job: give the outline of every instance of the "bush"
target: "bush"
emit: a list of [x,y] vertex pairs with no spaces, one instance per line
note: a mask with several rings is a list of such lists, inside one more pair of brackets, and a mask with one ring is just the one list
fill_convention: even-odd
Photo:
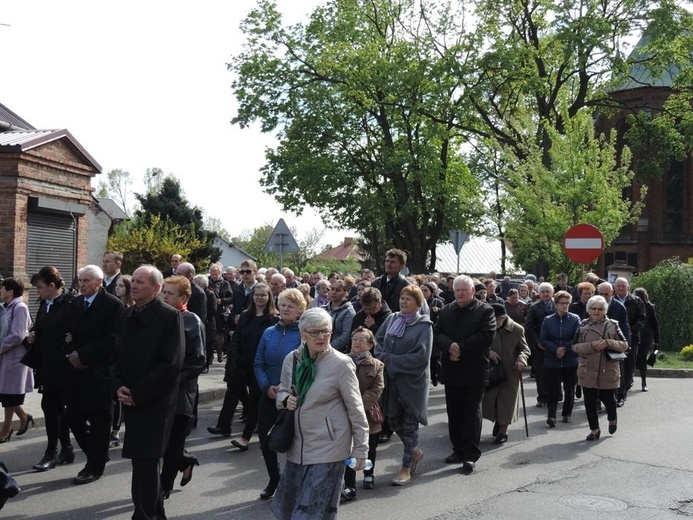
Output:
[[688,345],[681,350],[681,354],[682,358],[686,361],[693,362],[693,345]]
[[633,281],[633,287],[643,287],[647,289],[651,301],[656,304],[656,309],[660,332],[660,348],[669,351],[679,351],[682,347],[693,344],[693,300],[687,296],[693,293],[693,266],[682,262],[678,259],[671,259],[659,263],[656,267],[649,271],[637,275]]

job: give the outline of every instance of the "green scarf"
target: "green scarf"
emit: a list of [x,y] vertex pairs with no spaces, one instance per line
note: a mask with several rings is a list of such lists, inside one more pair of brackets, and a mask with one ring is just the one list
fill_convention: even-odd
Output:
[[298,408],[303,404],[306,395],[314,381],[316,368],[315,361],[316,363],[317,356],[311,357],[307,344],[304,342],[301,362],[296,365],[295,388],[298,398]]

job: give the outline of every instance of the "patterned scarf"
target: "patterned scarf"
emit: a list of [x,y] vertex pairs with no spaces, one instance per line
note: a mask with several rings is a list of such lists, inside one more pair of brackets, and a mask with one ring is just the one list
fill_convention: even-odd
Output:
[[386,334],[397,337],[401,337],[404,333],[406,326],[414,321],[419,318],[420,315],[417,309],[415,312],[406,314],[401,312],[398,312],[392,322]]
[[303,403],[307,393],[314,381],[315,377],[316,367],[315,363],[317,358],[317,354],[313,357],[310,356],[310,352],[306,343],[303,344],[302,360],[297,364],[296,371],[295,382],[294,386],[298,397],[298,402],[297,406],[300,407]]
[[349,355],[357,366],[359,365],[371,357],[371,355],[370,351],[361,352],[359,353],[352,351],[350,351],[348,355]]

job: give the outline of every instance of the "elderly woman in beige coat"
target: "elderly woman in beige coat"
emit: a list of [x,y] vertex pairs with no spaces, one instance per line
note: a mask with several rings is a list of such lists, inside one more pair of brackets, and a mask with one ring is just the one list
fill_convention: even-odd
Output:
[[490,348],[490,355],[491,363],[502,363],[506,379],[499,385],[486,390],[482,404],[482,416],[486,419],[494,421],[493,435],[495,438],[492,444],[502,444],[508,441],[507,429],[509,425],[517,420],[519,413],[519,392],[522,370],[527,366],[530,350],[526,341],[523,327],[508,317],[503,304],[492,304],[496,317],[497,332]]
[[583,389],[585,410],[591,431],[585,440],[590,441],[599,440],[601,433],[597,412],[598,399],[602,401],[606,408],[610,434],[615,433],[617,428],[617,410],[614,390],[620,387],[620,363],[618,359],[612,359],[628,349],[628,343],[617,322],[608,318],[606,314],[609,305],[602,296],[597,295],[590,298],[585,306],[590,317],[581,323],[576,342],[571,347],[579,355],[578,376],[578,383]]
[[[364,470],[368,449],[368,424],[360,391],[354,361],[331,347],[332,319],[324,309],[314,308],[303,313],[299,321],[302,345],[284,358],[276,403],[278,409],[294,410],[294,436],[272,505],[272,511],[279,520],[316,519],[336,519],[342,487],[346,459],[356,458],[355,471]],[[294,357],[296,361],[295,377],[292,385]]]

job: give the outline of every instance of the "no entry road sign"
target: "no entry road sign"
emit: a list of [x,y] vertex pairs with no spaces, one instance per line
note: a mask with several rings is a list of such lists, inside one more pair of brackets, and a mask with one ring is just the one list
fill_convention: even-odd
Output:
[[579,224],[570,228],[566,233],[563,240],[563,249],[566,255],[572,260],[577,263],[586,264],[593,262],[599,257],[604,248],[603,236],[597,228],[589,224]]

